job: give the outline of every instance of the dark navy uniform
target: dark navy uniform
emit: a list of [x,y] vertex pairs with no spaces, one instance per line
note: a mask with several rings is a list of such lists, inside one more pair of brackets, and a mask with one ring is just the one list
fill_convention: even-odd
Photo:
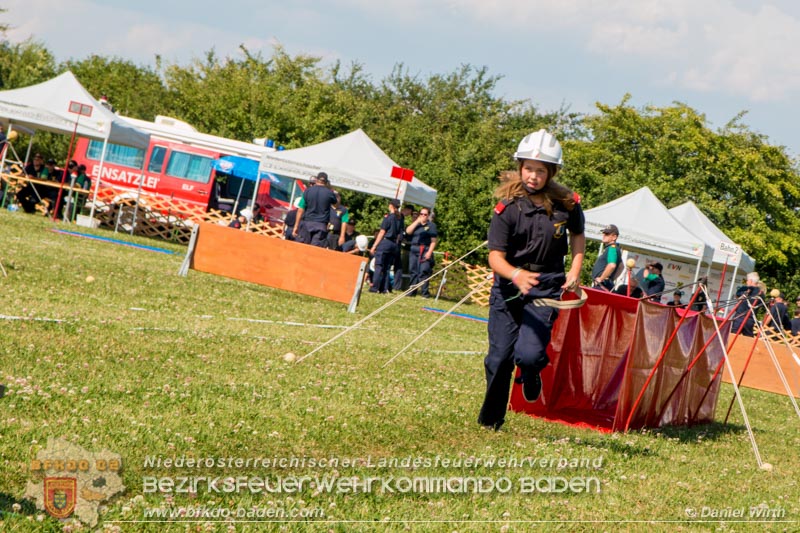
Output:
[[[393,289],[399,291],[403,291],[404,279],[404,272],[405,268],[408,264],[409,258],[408,246],[409,246],[408,236],[403,230],[398,240],[398,250],[394,262],[394,272]],[[406,227],[405,218],[402,214],[402,212],[398,212],[401,221],[401,225],[404,229]]]
[[742,286],[737,289],[736,297],[743,299],[736,306],[732,313],[733,318],[731,322],[731,332],[734,334],[740,333],[745,336],[752,337],[754,336],[755,319],[746,300],[749,300],[754,310],[758,310],[760,303],[757,298],[762,295],[759,286]]
[[410,238],[409,268],[411,276],[410,282],[413,286],[421,281],[426,280],[420,289],[421,295],[425,297],[430,296],[428,279],[431,275],[433,270],[434,259],[432,254],[428,261],[423,258],[430,248],[433,239],[438,237],[436,224],[430,221],[425,224],[419,224],[414,230]]
[[331,208],[328,225],[328,232],[327,245],[329,249],[342,251],[338,243],[343,223],[349,219],[349,213],[347,208],[342,205],[338,205],[337,207]]
[[564,258],[569,251],[568,232],[581,235],[584,231],[584,215],[578,202],[570,212],[560,203],[554,203],[552,216],[548,215],[544,207],[536,206],[526,197],[498,202],[490,225],[488,244],[489,251],[505,251],[507,261],[512,265],[540,273],[539,283],[523,296],[513,283],[495,274],[490,296],[490,307],[488,328],[489,350],[484,362],[487,384],[485,399],[478,418],[480,424],[497,428],[504,422],[509,396],[509,386],[515,365],[520,368],[523,380],[543,369],[549,362],[546,352],[557,310],[549,307],[535,307],[531,301],[540,298],[558,298],[566,281]]
[[388,213],[384,218],[379,229],[385,230],[385,234],[375,250],[375,270],[373,276],[373,285],[369,292],[379,292],[383,293],[390,292],[391,287],[389,271],[395,262],[396,256],[399,252],[399,240],[402,236],[404,230],[402,218],[392,213]]
[[653,295],[649,299],[654,302],[659,303],[661,302],[661,294],[665,288],[665,280],[661,274],[650,273],[648,277],[645,277],[642,283],[642,287],[647,295]]
[[328,224],[332,206],[337,205],[337,199],[334,193],[328,187],[316,185],[305,190],[303,197],[305,204],[305,210],[302,218],[301,223],[307,235],[308,243],[323,248],[327,247]]
[[769,305],[768,312],[771,317],[769,324],[769,326],[776,330],[788,330],[791,326],[787,308],[785,303],[776,301],[772,301]]
[[285,226],[284,235],[285,240],[294,241],[301,243],[308,243],[308,238],[304,229],[305,226],[302,220],[296,236],[292,233],[296,224],[298,209],[293,209],[286,214],[284,221]]

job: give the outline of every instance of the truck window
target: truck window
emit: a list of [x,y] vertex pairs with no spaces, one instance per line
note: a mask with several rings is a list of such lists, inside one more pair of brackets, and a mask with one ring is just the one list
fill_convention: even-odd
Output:
[[150,161],[148,167],[148,171],[159,174],[162,172],[163,164],[167,148],[162,146],[154,146],[151,154]]
[[269,173],[262,174],[262,179],[267,179],[271,181],[270,190],[270,197],[285,203],[289,202],[294,179],[285,176]]
[[200,183],[209,183],[212,167],[212,158],[205,156],[180,152],[173,150],[168,162],[166,173],[169,176],[181,178]]
[[[113,164],[135,169],[141,169],[144,160],[145,150],[143,149],[108,143],[106,152],[105,163]],[[85,158],[98,161],[102,158],[103,142],[94,140],[89,141]]]

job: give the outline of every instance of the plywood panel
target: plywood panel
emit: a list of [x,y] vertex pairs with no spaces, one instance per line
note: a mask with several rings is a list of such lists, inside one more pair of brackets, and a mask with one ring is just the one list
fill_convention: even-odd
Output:
[[193,255],[192,268],[196,270],[347,304],[351,302],[356,292],[361,265],[366,262],[366,258],[289,241],[267,237],[231,228],[201,222]]
[[[758,339],[756,346],[741,385],[745,387],[786,395],[787,391],[783,384],[773,361],[762,339]],[[770,344],[781,367],[791,390],[795,397],[800,397],[800,366],[795,361],[788,347],[783,343],[777,343],[771,342]],[[753,344],[753,338],[739,336],[728,355],[737,380],[739,379]],[[730,383],[729,374],[724,368],[723,381]],[[800,350],[793,348],[796,354]]]

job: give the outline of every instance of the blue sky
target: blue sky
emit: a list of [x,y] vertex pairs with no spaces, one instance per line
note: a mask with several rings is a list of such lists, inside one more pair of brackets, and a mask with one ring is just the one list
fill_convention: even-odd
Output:
[[16,42],[31,37],[45,44],[59,60],[83,58],[92,53],[125,58],[140,64],[153,64],[156,53],[168,62],[185,64],[212,48],[221,56],[236,55],[240,44],[269,56],[277,42],[291,54],[310,54],[323,58],[323,64],[360,62],[376,83],[399,62],[418,75],[452,72],[463,64],[488,67],[489,73],[501,77],[497,95],[510,99],[527,99],[545,112],[565,106],[577,112],[594,112],[596,102],[615,105],[629,92],[634,105],[666,106],[678,100],[705,114],[713,127],[721,127],[743,110],[748,112],[743,121],[753,130],[768,136],[771,143],[786,146],[792,156],[800,155],[800,52],[800,4],[789,0],[759,2],[748,0],[347,0],[264,0],[180,1],[5,0],[2,20],[12,26],[6,37]]

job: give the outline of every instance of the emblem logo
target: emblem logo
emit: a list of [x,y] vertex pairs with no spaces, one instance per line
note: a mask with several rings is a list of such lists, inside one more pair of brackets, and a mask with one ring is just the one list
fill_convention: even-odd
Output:
[[566,231],[566,222],[557,222],[553,224],[555,229],[554,234],[554,238],[559,239],[564,236],[564,235]]
[[43,482],[44,484],[44,506],[47,513],[57,519],[64,519],[70,516],[73,512],[75,508],[77,497],[77,479],[73,477],[46,477]]

